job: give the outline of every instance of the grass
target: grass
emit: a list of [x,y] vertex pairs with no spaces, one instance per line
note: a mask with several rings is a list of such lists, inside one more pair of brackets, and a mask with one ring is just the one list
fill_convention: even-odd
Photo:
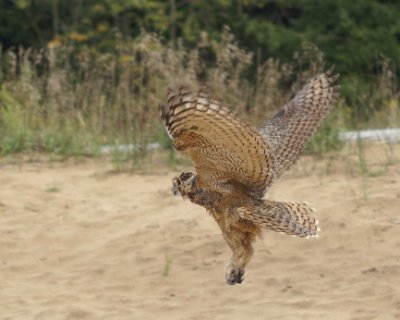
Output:
[[48,188],[47,187],[46,192],[52,193],[55,193],[60,192],[60,188],[57,186],[53,186]]
[[[159,118],[158,104],[165,100],[166,89],[168,85],[188,84],[194,91],[206,84],[229,106],[255,125],[263,122],[292,97],[310,75],[322,70],[324,56],[315,46],[307,45],[300,49],[290,64],[271,59],[263,63],[257,62],[252,53],[240,48],[232,34],[226,29],[220,42],[211,41],[204,35],[196,48],[188,49],[182,46],[170,47],[152,34],[143,34],[139,37],[119,44],[114,54],[101,54],[88,49],[84,50],[68,46],[36,51],[29,49],[10,50],[0,55],[0,155],[23,153],[31,154],[44,153],[52,157],[101,156],[101,146],[111,145],[116,147],[109,157],[117,171],[138,170],[151,159],[151,151],[144,147],[151,142],[158,142],[166,152],[161,164],[174,167],[178,160]],[[399,108],[399,94],[393,68],[388,60],[382,59],[377,66],[379,71],[372,90],[366,95],[358,95],[355,87],[352,101],[340,99],[335,109],[306,147],[306,153],[322,155],[331,150],[339,150],[342,145],[338,138],[339,131],[348,128],[392,127],[400,125]],[[358,144],[360,170],[363,174],[368,170],[363,159],[363,146]],[[137,145],[128,152],[118,151],[120,145]]]
[[172,258],[167,254],[166,253],[165,258],[163,272],[164,273],[162,273],[164,277],[168,276],[171,270]]

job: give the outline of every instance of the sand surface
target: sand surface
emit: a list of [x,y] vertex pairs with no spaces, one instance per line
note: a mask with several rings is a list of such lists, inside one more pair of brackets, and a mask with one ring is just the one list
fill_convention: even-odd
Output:
[[294,169],[274,186],[266,196],[271,199],[291,201],[306,200],[315,208],[322,227],[321,237],[315,240],[294,238],[269,231],[256,244],[256,254],[246,269],[245,280],[241,285],[227,286],[224,280],[224,265],[230,254],[215,223],[205,210],[171,194],[171,177],[180,170],[158,169],[157,174],[138,175],[125,173],[112,174],[109,162],[87,161],[78,164],[46,163],[1,164],[0,170],[0,319],[214,319],[400,319],[400,164],[388,162],[366,176],[355,174],[356,167],[344,166],[341,160],[330,161],[305,158]]

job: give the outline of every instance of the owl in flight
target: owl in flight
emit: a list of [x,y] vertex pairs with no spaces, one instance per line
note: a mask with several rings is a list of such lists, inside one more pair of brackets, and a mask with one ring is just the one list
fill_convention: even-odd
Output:
[[201,90],[195,95],[186,88],[168,89],[168,104],[160,104],[161,117],[176,149],[187,154],[192,158],[196,172],[184,172],[173,178],[173,192],[194,203],[205,207],[218,224],[225,240],[233,253],[226,270],[226,282],[231,285],[242,282],[245,268],[254,253],[252,244],[256,237],[261,235],[262,229],[270,229],[278,232],[305,238],[318,236],[319,229],[318,222],[311,214],[314,210],[305,202],[298,203],[270,201],[262,198],[270,185],[297,160],[305,144],[313,134],[331,109],[338,95],[333,83],[339,75],[332,76],[329,71],[311,78],[303,88],[267,122],[256,128],[241,119],[205,90]]

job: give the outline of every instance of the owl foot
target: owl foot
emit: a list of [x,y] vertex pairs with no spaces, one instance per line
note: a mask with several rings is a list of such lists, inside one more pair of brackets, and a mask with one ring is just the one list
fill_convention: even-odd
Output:
[[232,285],[239,283],[239,284],[242,283],[243,280],[244,270],[240,268],[230,267],[232,268],[229,268],[225,275],[227,284]]

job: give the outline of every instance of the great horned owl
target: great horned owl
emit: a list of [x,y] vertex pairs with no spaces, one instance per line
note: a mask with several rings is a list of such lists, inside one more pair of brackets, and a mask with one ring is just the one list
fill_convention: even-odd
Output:
[[168,88],[168,103],[160,105],[161,117],[176,149],[189,155],[193,160],[196,173],[185,172],[173,178],[173,191],[196,204],[203,206],[216,220],[228,245],[232,249],[233,254],[226,271],[226,282],[231,285],[242,282],[245,267],[252,257],[253,253],[252,243],[261,233],[262,229],[269,229],[283,233],[300,237],[317,237],[319,230],[318,221],[311,216],[312,208],[306,203],[275,202],[263,199],[266,190],[277,178],[297,160],[305,144],[316,130],[324,117],[331,109],[338,94],[333,84],[338,76],[332,76],[329,71],[311,78],[303,88],[266,123],[256,128],[243,121],[234,113],[222,105],[221,101],[211,96],[203,89],[196,96],[184,87],[177,89]]

